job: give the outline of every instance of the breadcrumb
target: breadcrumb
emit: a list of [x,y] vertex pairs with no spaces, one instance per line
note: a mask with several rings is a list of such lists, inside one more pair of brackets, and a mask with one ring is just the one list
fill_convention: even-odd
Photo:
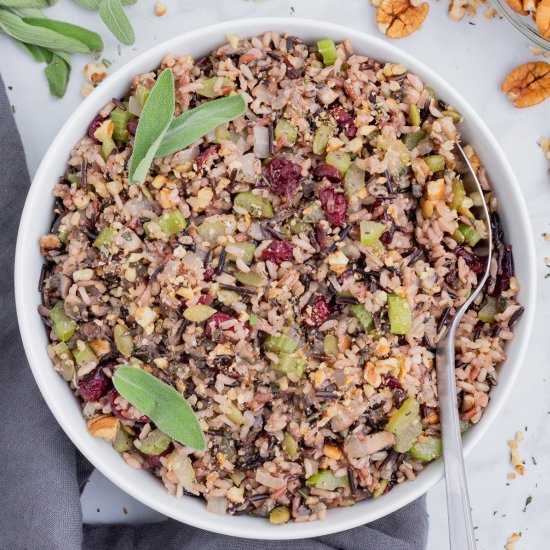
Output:
[[155,5],[155,15],[159,17],[160,17],[164,16],[167,12],[167,7],[162,2],[158,1]]

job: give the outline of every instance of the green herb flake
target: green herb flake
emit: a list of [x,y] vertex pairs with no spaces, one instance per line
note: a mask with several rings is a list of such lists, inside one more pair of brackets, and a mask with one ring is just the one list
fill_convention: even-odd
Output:
[[199,422],[192,408],[186,400],[176,389],[141,369],[123,365],[117,368],[112,379],[115,387],[122,397],[151,419],[157,427],[173,439],[200,452],[206,450],[206,440]]
[[526,512],[527,506],[532,503],[533,497],[530,495],[529,495],[526,500],[525,505],[523,509],[523,512]]
[[105,58],[102,58],[101,61],[106,68],[109,68],[111,66],[112,62],[109,60]]
[[175,87],[173,74],[170,69],[165,69],[160,75],[151,91],[145,104],[137,127],[135,139],[129,166],[129,178],[132,183],[143,183],[145,179],[152,161],[155,156],[163,138],[173,119],[175,104]]
[[253,327],[256,321],[256,315],[253,313],[252,312],[249,316],[249,323],[251,327]]

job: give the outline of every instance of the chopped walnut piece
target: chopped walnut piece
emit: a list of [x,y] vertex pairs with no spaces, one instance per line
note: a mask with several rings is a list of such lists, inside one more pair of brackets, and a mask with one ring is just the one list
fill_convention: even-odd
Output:
[[379,30],[390,38],[399,39],[408,36],[420,28],[426,17],[429,11],[429,6],[426,2],[418,4],[413,0],[383,0],[377,10],[376,20]]
[[164,16],[167,12],[167,8],[162,2],[158,1],[155,5],[155,15],[159,17],[160,17]]
[[519,533],[513,533],[508,539],[506,544],[504,548],[506,549],[504,550],[516,550],[516,542],[521,538],[521,534]]
[[550,39],[550,0],[541,0],[536,8],[535,15],[535,22],[540,33],[544,38]]
[[509,6],[516,12],[522,15],[527,15],[528,13],[529,12],[524,9],[524,5],[522,1],[523,0],[506,0]]
[[550,65],[546,62],[530,62],[519,67],[512,71],[503,82],[502,87],[502,91],[506,93],[516,108],[525,108],[540,103],[550,96]]

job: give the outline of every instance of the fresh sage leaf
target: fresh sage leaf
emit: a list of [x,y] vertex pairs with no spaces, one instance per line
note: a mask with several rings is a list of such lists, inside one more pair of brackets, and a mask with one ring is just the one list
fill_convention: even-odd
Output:
[[63,51],[71,53],[90,53],[89,47],[79,40],[66,36],[48,28],[43,28],[39,26],[30,25],[15,14],[6,10],[0,9],[0,29],[13,38],[25,43],[44,47],[50,49]]
[[137,0],[121,0],[121,4],[124,6],[131,6],[136,4],[137,2]]
[[75,0],[77,4],[84,8],[85,9],[92,11],[98,11],[101,0]]
[[43,18],[25,18],[23,21],[28,24],[37,27],[49,29],[67,37],[77,40],[86,45],[90,52],[98,52],[102,51],[104,46],[101,37],[96,33],[79,26],[64,22]]
[[12,8],[46,8],[51,6],[57,3],[57,0],[0,0],[0,6]]
[[31,17],[29,18],[48,18],[40,9],[36,8],[14,8],[9,11],[16,14],[21,18]]
[[240,94],[228,97],[212,100],[182,114],[174,119],[167,131],[156,154],[157,158],[168,155],[184,148],[221,125],[231,121],[241,116],[246,112],[247,104],[244,98]]
[[183,396],[179,394],[177,390],[142,369],[126,366],[119,366],[112,378],[113,383],[118,393],[141,412],[149,417],[159,429],[175,440],[191,448],[201,451],[206,450],[206,440],[199,422],[192,408]]
[[102,0],[99,7],[99,12],[103,21],[116,38],[122,43],[126,45],[132,45],[135,41],[135,35],[131,24],[122,7],[120,0]]
[[67,85],[69,82],[69,77],[71,73],[71,67],[61,57],[54,53],[50,62],[44,70],[50,89],[50,94],[56,97],[63,97],[67,89]]
[[50,63],[53,55],[51,51],[45,48],[38,46],[17,41],[34,59],[35,61],[40,62]]
[[150,166],[155,156],[163,138],[173,119],[175,104],[175,87],[173,74],[170,69],[165,69],[159,76],[146,101],[137,127],[132,154],[129,165],[129,178],[131,183],[143,183],[145,179]]

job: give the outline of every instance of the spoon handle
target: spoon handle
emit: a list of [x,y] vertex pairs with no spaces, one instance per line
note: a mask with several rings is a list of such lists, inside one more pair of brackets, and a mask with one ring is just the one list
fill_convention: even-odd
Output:
[[445,338],[441,341],[436,353],[436,359],[443,449],[448,515],[450,546],[450,550],[475,550],[476,546],[466,480],[460,428],[458,413],[457,395],[455,377],[455,347],[456,327],[454,323]]

